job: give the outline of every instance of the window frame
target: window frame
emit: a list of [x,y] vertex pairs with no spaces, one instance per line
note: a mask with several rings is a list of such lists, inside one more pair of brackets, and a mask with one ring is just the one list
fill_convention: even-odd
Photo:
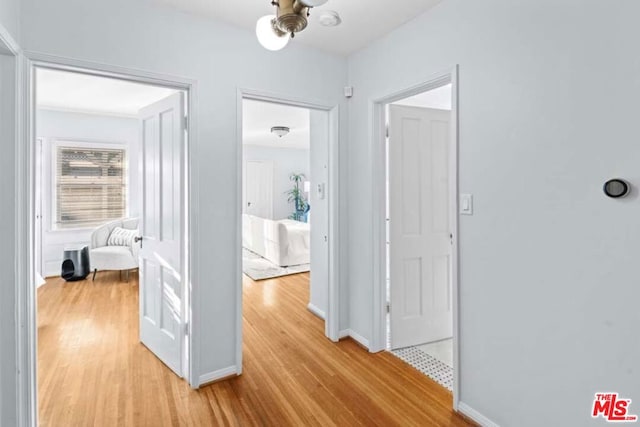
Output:
[[57,164],[58,150],[61,148],[84,149],[107,150],[123,150],[125,197],[124,218],[128,217],[130,212],[130,168],[129,145],[121,142],[98,141],[87,138],[83,139],[57,138],[52,140],[50,156],[50,167],[51,189],[49,226],[51,231],[56,232],[63,232],[89,230],[95,229],[97,225],[88,226],[66,227],[60,227],[57,222],[57,199],[58,195],[57,186]]

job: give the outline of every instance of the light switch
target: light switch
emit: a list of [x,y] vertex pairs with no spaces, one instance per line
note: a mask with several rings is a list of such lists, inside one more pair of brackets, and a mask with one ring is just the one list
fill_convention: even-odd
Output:
[[323,183],[317,185],[317,192],[318,198],[319,200],[323,200],[325,197],[326,192],[325,189],[325,184]]
[[460,194],[460,214],[463,215],[473,215],[473,196],[470,194]]

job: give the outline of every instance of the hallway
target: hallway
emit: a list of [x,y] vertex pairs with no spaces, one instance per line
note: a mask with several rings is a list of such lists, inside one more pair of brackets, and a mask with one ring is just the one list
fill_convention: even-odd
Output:
[[289,425],[293,426],[332,425],[464,426],[469,424],[451,411],[451,394],[389,353],[370,354],[349,338],[335,345],[324,337],[322,321],[307,311],[308,295],[308,273],[259,282],[244,278],[244,372],[242,376],[195,390],[176,376],[138,342],[138,295],[137,276],[132,274],[131,283],[119,282],[117,272],[98,273],[96,282],[87,281],[68,283],[59,278],[50,279],[38,290],[39,394],[40,426],[148,426]]

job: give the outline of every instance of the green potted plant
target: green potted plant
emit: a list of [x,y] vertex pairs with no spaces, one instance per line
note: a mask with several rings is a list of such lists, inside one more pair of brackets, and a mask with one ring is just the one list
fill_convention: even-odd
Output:
[[288,197],[288,202],[294,204],[295,211],[289,216],[290,219],[303,222],[306,222],[306,216],[310,207],[308,202],[301,187],[301,185],[305,179],[305,175],[301,173],[293,173],[288,177],[294,184],[293,188],[285,192]]

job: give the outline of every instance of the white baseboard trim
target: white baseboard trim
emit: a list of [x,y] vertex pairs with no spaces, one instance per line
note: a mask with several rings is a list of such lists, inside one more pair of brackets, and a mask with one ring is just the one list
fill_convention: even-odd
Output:
[[489,419],[468,405],[462,402],[458,402],[458,412],[469,418],[477,423],[483,427],[499,427],[499,425]]
[[339,339],[350,337],[367,349],[370,349],[369,343],[370,342],[361,335],[350,329],[346,329],[339,332]]
[[324,311],[321,310],[316,306],[311,303],[309,303],[307,307],[309,311],[315,315],[316,316],[324,320],[326,319],[326,315]]
[[212,382],[226,378],[238,374],[238,371],[235,365],[215,371],[203,374],[199,378],[199,385],[207,384]]

